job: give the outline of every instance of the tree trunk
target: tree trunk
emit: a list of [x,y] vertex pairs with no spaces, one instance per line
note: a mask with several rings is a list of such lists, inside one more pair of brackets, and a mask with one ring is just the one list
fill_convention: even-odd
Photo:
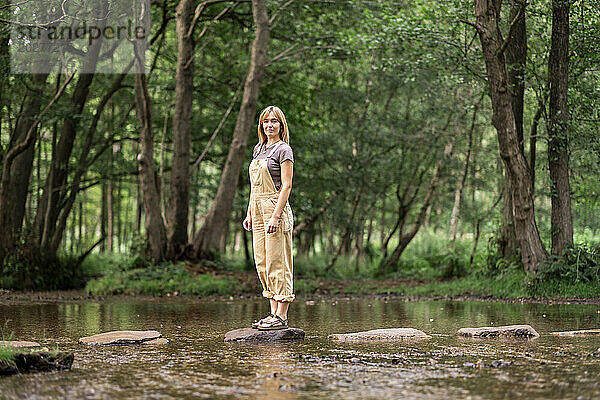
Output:
[[[512,34],[507,44],[506,49],[507,76],[517,135],[520,150],[524,155],[524,128],[523,124],[525,83],[524,79],[527,51],[527,39],[525,13],[520,11],[522,6],[517,2],[513,2],[511,7],[509,20],[513,23]],[[518,243],[515,230],[513,212],[513,206],[510,183],[505,176],[503,202],[501,226],[498,241],[501,256],[507,259],[515,257],[518,253]]]
[[[100,228],[100,232],[102,237],[106,237],[107,225],[107,187],[108,185],[104,178],[102,178],[101,187],[101,207]],[[100,246],[100,252],[103,253],[106,251],[106,241],[103,241]]]
[[338,245],[332,257],[324,269],[325,273],[332,269],[347,244],[350,240],[353,228],[354,220],[357,211],[359,206],[362,192],[362,186],[359,186],[358,190],[354,198],[352,205],[352,210],[343,234],[340,238]]
[[171,175],[171,204],[169,216],[168,233],[168,253],[170,258],[175,257],[188,243],[189,184],[189,165],[190,159],[191,137],[192,105],[193,101],[194,47],[193,32],[189,32],[193,18],[195,6],[195,0],[181,0],[176,10],[176,27],[178,47],[178,57],[175,87],[175,103],[173,119],[173,157]]
[[[137,40],[134,45],[136,55],[135,100],[137,113],[141,128],[141,152],[138,156],[141,188],[145,212],[145,224],[150,256],[155,262],[164,259],[166,251],[166,232],[160,206],[160,198],[154,169],[153,148],[153,132],[151,110],[151,102],[148,90],[144,68],[145,61],[144,57],[145,43]],[[142,17],[144,24],[148,24],[149,10],[145,10],[146,14]]]
[[107,246],[108,252],[113,252],[114,224],[114,215],[113,192],[113,181],[114,180],[110,179],[107,185],[107,232],[103,233],[108,235]]
[[512,3],[509,20],[513,23],[512,33],[506,47],[506,59],[508,83],[512,101],[511,103],[515,120],[516,129],[520,150],[524,155],[524,126],[523,122],[524,108],[525,75],[525,71],[527,56],[527,38],[525,12],[521,11],[521,5],[516,1]]
[[81,74],[72,97],[71,111],[64,121],[62,130],[51,165],[46,182],[46,186],[38,207],[36,218],[36,228],[39,233],[39,245],[45,249],[53,235],[59,212],[68,188],[67,181],[71,156],[77,133],[79,117],[87,100],[90,86],[94,78],[94,74]]
[[512,191],[509,178],[505,173],[504,176],[502,197],[503,199],[501,219],[501,224],[499,236],[497,243],[499,247],[499,253],[503,259],[512,259],[518,254],[519,246],[515,230],[513,210]]
[[[510,185],[510,189],[513,203],[513,215],[516,235],[520,246],[522,263],[526,272],[535,272],[539,264],[548,255],[541,241],[535,220],[533,198],[531,192],[531,178],[528,166],[519,144],[510,91],[508,85],[508,77],[504,53],[507,44],[502,39],[499,27],[499,7],[491,5],[488,0],[475,0],[477,22],[476,26],[480,39],[484,56],[493,109],[492,122],[497,131],[500,155],[504,163]],[[523,3],[520,12],[524,12],[525,5]],[[511,39],[511,29],[509,29],[509,36],[507,40]]]
[[[47,83],[48,74],[33,74],[25,96],[23,107],[15,126],[11,139],[4,156],[2,172],[2,184],[0,188],[0,235],[2,239],[0,259],[14,250],[20,236],[25,210],[30,178],[32,173],[35,144],[37,137],[37,121],[36,117],[40,111]],[[26,146],[13,160],[8,160],[8,152],[20,145]]]
[[[64,119],[61,134],[54,152],[44,190],[38,206],[36,217],[36,228],[38,244],[44,253],[54,256],[58,248],[59,242],[54,247],[52,241],[54,236],[58,218],[68,192],[68,187],[67,183],[71,156],[78,131],[80,117],[88,98],[90,87],[96,75],[87,73],[80,75],[71,99],[71,110]],[[83,70],[93,71],[97,64],[102,43],[102,35],[89,46],[84,62]],[[102,30],[107,21],[103,18],[99,18],[99,28]],[[108,2],[103,2],[104,8],[101,15],[105,15],[108,11]]]
[[551,182],[551,224],[552,254],[561,255],[566,246],[573,245],[573,225],[572,221],[569,174],[568,139],[568,79],[569,57],[569,20],[570,0],[552,0],[552,35],[548,69],[550,93],[549,106],[549,124],[548,131],[549,137],[548,154],[549,170]]
[[456,238],[458,222],[463,192],[468,174],[473,142],[473,135],[475,128],[477,115],[481,101],[483,100],[483,96],[474,107],[472,120],[468,135],[468,143],[463,172],[461,179],[458,183],[456,189],[453,209],[451,214],[450,227],[450,239],[454,242]]
[[535,182],[536,174],[535,170],[536,166],[536,158],[537,136],[537,132],[540,119],[545,108],[544,101],[540,100],[538,103],[538,107],[531,126],[530,131],[530,161],[531,183],[531,189],[532,195],[535,201]]
[[403,252],[418,232],[420,228],[423,224],[428,210],[431,204],[434,195],[440,182],[440,178],[443,172],[443,168],[447,160],[451,157],[453,148],[457,133],[456,129],[446,145],[444,151],[443,156],[436,162],[428,191],[425,195],[424,199],[418,214],[411,228],[407,233],[403,233],[403,228],[399,229],[400,237],[398,244],[390,256],[383,258],[379,266],[380,273],[384,273],[390,270],[391,267],[397,264],[399,259]]
[[221,178],[220,184],[212,206],[206,217],[203,226],[194,237],[194,248],[196,257],[202,258],[211,257],[214,250],[221,250],[220,246],[226,233],[228,222],[247,145],[248,137],[254,123],[259,91],[264,75],[267,59],[267,49],[270,33],[268,15],[264,0],[252,0],[254,21],[256,25],[255,38],[253,44],[249,70],[246,79],[241,107],[239,112],[234,131],[233,138]]

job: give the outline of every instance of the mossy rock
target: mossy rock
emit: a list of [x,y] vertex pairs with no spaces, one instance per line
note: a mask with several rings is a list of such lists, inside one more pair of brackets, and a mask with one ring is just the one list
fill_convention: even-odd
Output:
[[19,373],[35,372],[54,371],[63,371],[71,369],[74,359],[74,353],[58,352],[33,352],[31,353],[15,353],[12,362],[0,362],[0,375],[9,375]]

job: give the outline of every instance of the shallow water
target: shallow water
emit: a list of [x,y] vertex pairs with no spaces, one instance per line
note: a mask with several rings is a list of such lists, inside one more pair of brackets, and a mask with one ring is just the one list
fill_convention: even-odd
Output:
[[[153,399],[193,398],[248,399],[363,399],[412,398],[498,399],[526,397],[530,399],[600,399],[600,358],[591,354],[600,348],[600,337],[573,338],[549,336],[552,331],[600,328],[600,305],[565,305],[492,303],[472,301],[406,301],[399,299],[316,299],[313,304],[299,299],[290,309],[290,325],[306,330],[305,341],[265,345],[227,344],[222,341],[226,331],[250,325],[253,320],[267,314],[267,303],[260,300],[209,301],[189,299],[146,299],[116,298],[99,302],[91,301],[38,303],[28,302],[0,304],[0,320],[4,335],[13,332],[15,340],[35,340],[48,347],[75,352],[72,371],[0,377],[0,399],[49,399],[59,398],[114,399],[146,398]],[[428,341],[398,343],[342,344],[328,341],[329,334],[391,327],[414,327],[433,336]],[[111,330],[143,330],[156,329],[171,341],[168,345],[95,347],[77,344],[77,338]],[[534,340],[478,340],[457,338],[458,328],[529,323],[541,334]]]

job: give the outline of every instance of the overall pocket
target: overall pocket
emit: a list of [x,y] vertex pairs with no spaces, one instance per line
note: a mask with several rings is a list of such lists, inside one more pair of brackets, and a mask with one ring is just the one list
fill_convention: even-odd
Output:
[[294,222],[292,210],[289,204],[289,203],[286,202],[286,204],[282,213],[283,219],[283,232],[292,231]]
[[249,168],[249,173],[251,181],[252,187],[260,187],[262,184],[262,175],[260,172],[260,165],[259,160],[253,160],[250,165]]
[[[291,231],[293,227],[293,216],[291,208],[287,202],[279,218],[279,225],[282,231],[285,232]],[[267,218],[271,218],[276,207],[277,202],[277,198],[267,198],[262,200],[261,204],[263,209],[264,214]]]

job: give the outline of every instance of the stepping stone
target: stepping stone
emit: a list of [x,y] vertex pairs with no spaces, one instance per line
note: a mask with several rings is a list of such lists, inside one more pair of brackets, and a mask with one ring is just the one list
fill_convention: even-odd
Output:
[[25,341],[0,341],[0,346],[8,347],[21,348],[41,347],[40,343],[35,342]]
[[121,345],[144,344],[163,344],[168,343],[168,339],[165,343],[164,341],[154,342],[157,339],[162,338],[162,335],[157,331],[113,331],[86,337],[80,338],[78,343],[89,345]]
[[304,340],[305,333],[302,329],[296,328],[291,328],[269,331],[262,331],[250,328],[243,328],[226,332],[224,342],[264,342],[281,341],[300,340]]
[[457,335],[461,336],[477,338],[498,337],[513,337],[536,338],[540,335],[529,325],[511,325],[509,326],[488,327],[472,328],[460,328]]
[[9,375],[19,373],[49,371],[62,371],[71,369],[75,354],[62,352],[55,353],[47,352],[34,352],[32,353],[15,353],[14,358],[12,363],[9,363],[0,361],[0,375]]
[[343,334],[333,334],[328,337],[331,340],[342,342],[360,342],[383,341],[395,341],[414,340],[427,339],[431,337],[420,330],[409,328],[393,328],[389,329],[379,329],[353,333]]
[[553,335],[560,336],[589,336],[600,335],[600,329],[593,329],[591,330],[582,330],[570,331],[558,332],[554,332],[550,333]]

